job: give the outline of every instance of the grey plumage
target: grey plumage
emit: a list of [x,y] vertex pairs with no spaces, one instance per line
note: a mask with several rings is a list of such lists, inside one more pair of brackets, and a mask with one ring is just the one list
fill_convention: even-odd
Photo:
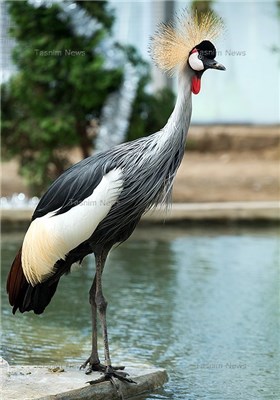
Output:
[[[106,218],[102,221],[87,241],[92,249],[101,244],[106,247],[125,240],[130,236],[143,214],[150,209],[158,205],[166,205],[171,201],[172,188],[175,176],[184,154],[186,138],[191,114],[191,96],[189,86],[191,71],[187,68],[181,76],[177,101],[173,112],[164,128],[158,132],[146,137],[119,145],[105,152],[101,152],[76,164],[59,177],[49,189],[38,205],[34,213],[33,219],[58,209],[57,214],[62,214],[86,198],[100,182],[105,173],[115,168],[121,168],[123,172],[124,187],[116,204],[114,204]],[[75,248],[71,253],[75,253]]]
[[62,174],[50,187],[40,201],[32,217],[32,221],[54,211],[56,215],[63,214],[85,200],[101,182],[103,176],[113,169],[118,168],[122,169],[123,188],[117,201],[112,207],[107,216],[102,220],[89,238],[70,251],[63,260],[58,260],[54,266],[52,275],[43,282],[33,287],[25,281],[22,287],[22,292],[13,303],[14,314],[18,308],[21,312],[33,310],[38,314],[43,312],[54,294],[61,276],[70,272],[71,265],[76,262],[81,262],[85,256],[92,253],[96,255],[103,252],[107,254],[114,245],[127,240],[134,230],[143,214],[157,205],[167,207],[171,200],[172,189],[175,176],[184,154],[186,140],[191,114],[191,97],[190,84],[192,72],[187,66],[179,78],[179,86],[176,104],[173,112],[163,129],[149,136],[119,145],[105,152],[101,152],[74,165]]

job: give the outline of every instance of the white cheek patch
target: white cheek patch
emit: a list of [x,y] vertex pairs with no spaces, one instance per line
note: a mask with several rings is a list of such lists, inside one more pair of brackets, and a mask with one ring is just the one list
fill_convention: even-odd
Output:
[[204,70],[204,66],[202,61],[198,58],[199,54],[197,51],[194,51],[189,57],[188,61],[191,68],[196,71],[200,71]]

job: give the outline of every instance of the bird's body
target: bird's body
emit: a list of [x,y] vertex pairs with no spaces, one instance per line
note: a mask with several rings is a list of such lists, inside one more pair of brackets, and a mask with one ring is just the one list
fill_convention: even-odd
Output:
[[[141,217],[146,211],[159,204],[166,204],[170,201],[173,183],[176,173],[184,154],[186,138],[191,116],[191,95],[199,91],[196,81],[200,80],[202,63],[192,50],[192,64],[199,67],[197,72],[187,63],[182,67],[179,77],[179,87],[177,101],[173,112],[164,128],[153,135],[117,146],[109,150],[90,157],[71,167],[54,182],[40,201],[32,217],[32,221],[24,239],[23,244],[12,265],[7,284],[10,302],[14,313],[18,308],[20,312],[33,310],[36,314],[42,313],[56,291],[61,275],[69,273],[72,263],[80,262],[87,254],[94,253],[96,261],[96,273],[90,292],[90,301],[92,312],[92,354],[83,366],[89,364],[90,369],[104,369],[99,360],[97,349],[97,326],[96,319],[98,310],[102,326],[105,352],[106,372],[116,376],[121,379],[126,379],[121,374],[113,372],[110,359],[105,315],[107,304],[102,292],[101,278],[107,255],[113,246],[126,240],[132,233]],[[214,56],[204,60],[211,64],[208,68],[224,69],[214,61]]]
[[[166,125],[162,130],[148,137],[119,145],[114,148],[83,160],[70,168],[57,179],[42,198],[33,215],[31,224],[23,242],[21,259],[24,273],[22,280],[26,277],[29,281],[27,292],[28,296],[19,296],[20,301],[14,300],[14,313],[18,307],[21,312],[32,309],[37,313],[41,313],[50,300],[45,292],[40,292],[42,285],[56,284],[61,275],[68,272],[74,262],[80,262],[85,256],[102,248],[109,251],[114,244],[125,241],[133,232],[143,213],[158,204],[166,204],[170,199],[174,177],[183,157],[188,125],[191,114],[190,100],[191,94],[187,78],[181,86],[182,96],[179,96],[174,111]],[[25,282],[23,292],[27,291]],[[107,188],[104,181],[108,184]]]

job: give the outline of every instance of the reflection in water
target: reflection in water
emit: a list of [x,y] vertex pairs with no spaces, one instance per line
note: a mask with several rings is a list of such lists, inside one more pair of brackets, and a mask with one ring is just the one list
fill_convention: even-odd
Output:
[[[277,376],[278,367],[277,328],[278,260],[279,254],[276,231],[270,230],[252,232],[247,230],[219,231],[213,228],[210,236],[206,230],[165,228],[159,231],[155,229],[138,229],[132,238],[111,253],[104,274],[104,291],[109,303],[108,320],[112,357],[115,363],[130,365],[153,364],[167,369],[170,379],[165,388],[141,399],[171,398],[176,400],[206,398],[212,400],[249,399],[278,399]],[[93,257],[88,257],[81,268],[74,269],[72,275],[61,280],[60,287],[44,315],[38,316],[29,313],[12,315],[4,290],[2,290],[3,320],[3,357],[13,364],[47,364],[82,363],[90,352],[90,315],[88,303],[88,292],[94,273]],[[3,287],[10,263],[21,241],[23,233],[8,233],[3,235],[2,261]],[[103,342],[100,337],[100,350]]]

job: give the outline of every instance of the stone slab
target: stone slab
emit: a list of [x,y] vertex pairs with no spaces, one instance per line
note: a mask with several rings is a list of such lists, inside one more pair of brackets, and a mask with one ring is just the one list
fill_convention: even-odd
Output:
[[119,387],[119,391],[109,382],[105,382],[94,385],[91,385],[85,382],[99,378],[101,374],[97,372],[87,375],[77,367],[63,367],[57,368],[42,366],[8,366],[2,370],[2,388],[1,392],[3,400],[91,400],[111,400],[120,399],[120,392],[126,400],[146,392],[150,392],[162,386],[168,379],[166,370],[152,367],[134,368],[130,367],[126,369],[130,376],[137,384],[121,382],[117,381]]

